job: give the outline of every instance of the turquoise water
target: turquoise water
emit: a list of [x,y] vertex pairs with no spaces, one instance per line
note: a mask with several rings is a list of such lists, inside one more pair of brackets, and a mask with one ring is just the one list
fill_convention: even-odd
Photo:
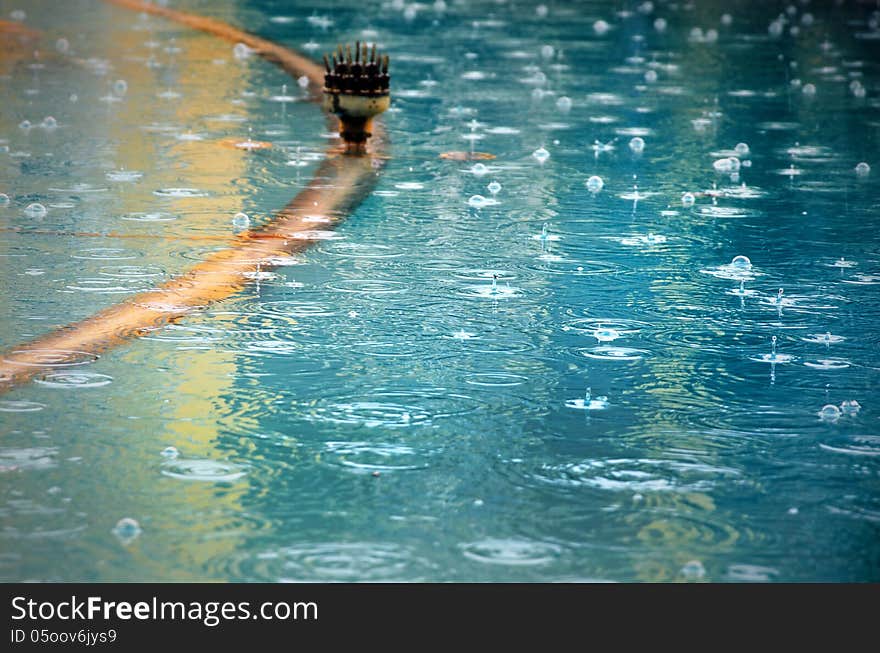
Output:
[[[51,371],[0,398],[0,576],[3,580],[460,581],[880,581],[880,429],[878,425],[880,243],[878,239],[880,16],[868,6],[788,3],[555,3],[495,2],[300,4],[229,0],[172,4],[213,15],[315,56],[344,41],[374,40],[391,53],[393,108],[385,116],[390,158],[373,192],[335,232],[231,299],[83,364]],[[328,143],[324,119],[291,78],[257,57],[235,58],[231,43],[97,2],[0,2],[2,20],[20,7],[40,43],[0,57],[0,190],[10,201],[0,207],[0,344],[6,349],[167,280],[222,244],[240,210],[260,225],[307,184]],[[471,149],[496,155],[480,164],[441,159],[442,152]],[[275,145],[251,153],[227,146],[247,136]],[[586,186],[593,174],[604,180],[597,193]],[[730,265],[735,256],[748,256],[752,267]]]

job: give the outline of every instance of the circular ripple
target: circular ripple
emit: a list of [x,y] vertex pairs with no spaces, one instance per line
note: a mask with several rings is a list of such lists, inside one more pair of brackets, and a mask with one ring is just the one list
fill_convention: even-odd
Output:
[[36,402],[17,400],[0,400],[0,412],[37,412],[43,410],[46,406],[43,404]]
[[612,491],[651,492],[678,491],[705,491],[711,488],[714,480],[739,475],[734,469],[687,462],[655,459],[602,459],[555,465],[545,465],[531,475],[533,479],[546,484],[568,487],[586,487]]
[[386,245],[363,243],[339,242],[324,250],[331,254],[342,257],[364,259],[383,259],[399,257],[405,255],[400,249],[392,246]]
[[701,215],[719,218],[743,218],[761,215],[761,213],[757,211],[733,207],[727,207],[711,205],[701,206],[699,212]]
[[312,407],[307,416],[309,419],[339,424],[363,426],[369,428],[407,428],[415,426],[429,426],[440,420],[455,416],[459,416],[474,412],[482,404],[471,397],[464,395],[442,393],[438,392],[392,392],[376,393],[362,401],[338,402],[320,402],[318,406]]
[[577,350],[582,355],[589,358],[603,360],[617,360],[634,361],[650,355],[649,351],[640,349],[624,347],[608,346],[601,346],[597,347]]
[[404,471],[426,469],[429,465],[428,459],[433,452],[419,450],[407,445],[377,442],[345,442],[327,442],[321,457],[322,462],[344,467],[357,472],[368,473],[376,471]]
[[413,581],[425,576],[431,564],[414,556],[408,549],[395,544],[375,542],[336,543],[332,542],[305,543],[261,553],[249,561],[246,571],[262,580],[294,582],[376,582]]
[[7,363],[19,365],[45,368],[78,366],[88,364],[98,359],[98,355],[76,350],[48,349],[25,349],[11,351],[2,360]]
[[110,384],[114,379],[110,376],[96,373],[59,371],[42,375],[35,378],[35,382],[41,385],[58,388],[92,388],[104,386]]
[[637,333],[642,329],[651,326],[646,322],[628,319],[602,318],[579,318],[567,322],[561,327],[563,331],[573,331],[601,339],[605,331],[615,332],[620,337]]
[[336,315],[336,311],[332,308],[324,304],[317,302],[296,301],[288,300],[280,300],[282,301],[269,302],[261,304],[261,310],[268,313],[288,317],[319,317]]
[[78,253],[71,254],[72,258],[87,260],[116,260],[135,259],[141,257],[142,253],[118,248],[105,248],[99,247],[80,250]]
[[165,271],[161,267],[151,266],[120,265],[116,266],[104,266],[99,269],[100,274],[109,277],[119,279],[144,279],[161,277],[165,275]]
[[357,293],[369,295],[379,295],[403,293],[408,290],[407,285],[403,282],[377,279],[377,280],[370,279],[362,280],[353,279],[341,281],[335,285],[331,285],[330,288],[340,292],[353,293]]
[[208,196],[208,193],[195,188],[174,187],[170,188],[163,188],[153,191],[153,194],[162,197],[181,198],[204,197]]
[[803,364],[808,367],[821,370],[839,370],[848,368],[851,364],[851,362],[847,360],[838,358],[826,358],[813,361],[804,361]]
[[499,372],[476,373],[466,377],[465,382],[471,385],[493,387],[507,387],[520,385],[528,381],[527,377],[509,373]]
[[140,222],[163,222],[177,220],[178,216],[169,213],[161,212],[138,212],[128,214],[122,217],[123,220]]
[[182,459],[178,458],[163,463],[161,473],[171,478],[189,481],[212,482],[230,482],[238,480],[246,475],[247,471],[243,466],[238,464],[208,459]]
[[486,538],[482,540],[458,545],[464,556],[472,560],[486,564],[521,566],[544,565],[551,563],[563,553],[562,547],[551,543],[521,539]]

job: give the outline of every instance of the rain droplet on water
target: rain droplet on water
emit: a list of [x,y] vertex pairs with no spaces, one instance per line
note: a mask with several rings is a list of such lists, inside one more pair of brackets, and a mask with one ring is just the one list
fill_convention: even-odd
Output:
[[132,518],[126,517],[119,520],[112,531],[117,538],[124,544],[127,545],[137,538],[143,532],[138,522]]
[[841,417],[841,412],[839,408],[832,404],[826,404],[819,412],[819,416],[823,421],[830,422],[835,422]]
[[25,214],[31,217],[43,217],[47,214],[48,210],[42,203],[35,202],[28,205],[24,210]]
[[752,266],[750,259],[746,256],[742,255],[736,255],[732,260],[730,265],[734,268],[740,270],[750,270]]
[[252,55],[253,50],[243,43],[239,42],[233,48],[233,55],[235,59],[240,61],[248,59]]
[[593,193],[597,193],[602,190],[604,186],[604,182],[601,177],[594,175],[588,178],[586,182],[586,186],[589,191]]

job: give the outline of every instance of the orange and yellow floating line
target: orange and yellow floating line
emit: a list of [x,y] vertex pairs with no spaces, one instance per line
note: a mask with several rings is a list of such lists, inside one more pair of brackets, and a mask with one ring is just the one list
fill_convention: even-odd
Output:
[[[185,272],[155,289],[137,294],[86,319],[57,329],[39,338],[14,346],[0,356],[0,394],[49,369],[82,362],[86,356],[93,358],[120,344],[151,332],[238,292],[250,282],[253,273],[272,266],[272,259],[300,251],[348,215],[371,189],[385,160],[381,153],[385,141],[381,125],[376,124],[372,131],[371,151],[359,156],[339,155],[331,148],[309,184],[262,228],[241,234],[232,239],[229,247],[211,254]],[[261,56],[277,64],[294,77],[307,76],[313,99],[319,99],[323,85],[323,67],[298,53],[217,20],[135,0],[105,0],[115,5],[160,16],[236,43],[243,43]]]

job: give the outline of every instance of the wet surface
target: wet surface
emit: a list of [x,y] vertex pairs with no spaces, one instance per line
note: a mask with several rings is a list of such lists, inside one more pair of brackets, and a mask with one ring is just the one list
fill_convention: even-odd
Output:
[[[277,2],[174,3],[176,7],[205,12],[316,56],[347,40],[375,41],[392,56],[392,108],[384,117],[392,155],[372,195],[333,232],[315,215],[312,247],[267,266],[238,294],[105,354],[40,351],[45,368],[33,381],[0,397],[0,577],[6,580],[632,580],[693,581],[880,580],[880,432],[877,409],[880,259],[878,240],[879,15],[853,2],[832,10],[802,4],[737,14],[723,3],[641,3],[622,13],[608,3],[517,4],[489,2],[290,7]],[[0,236],[0,346],[14,363],[19,344],[173,278],[249,226],[260,226],[309,182],[328,145],[324,118],[293,79],[241,48],[163,21],[93,2],[2,2],[0,17],[39,33],[0,51]],[[483,161],[442,158],[443,152],[493,153]]]

